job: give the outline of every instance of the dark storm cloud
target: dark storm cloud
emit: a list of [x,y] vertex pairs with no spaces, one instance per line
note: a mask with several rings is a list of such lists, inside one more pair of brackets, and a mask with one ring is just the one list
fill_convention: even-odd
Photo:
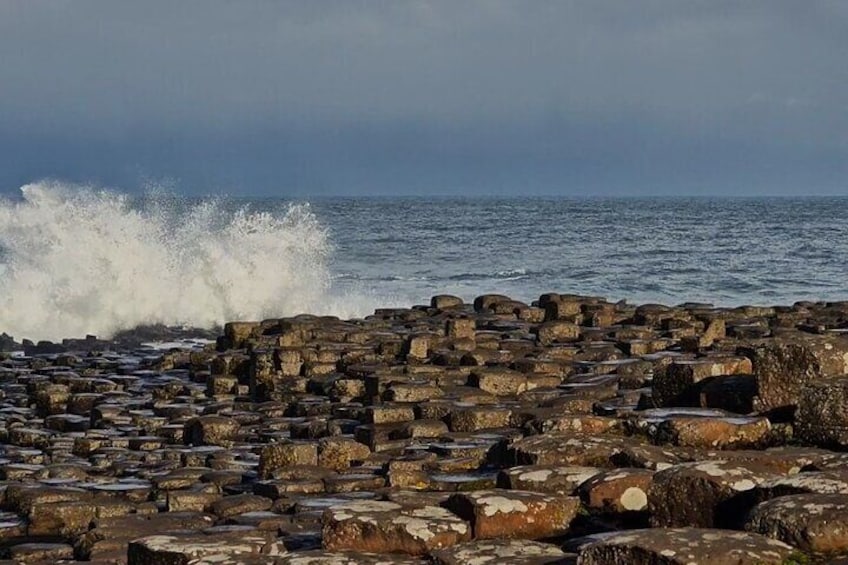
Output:
[[234,2],[218,0],[145,2],[0,0],[0,179],[5,187],[45,175],[131,185],[146,177],[174,177],[186,191],[237,187],[245,192],[271,192],[277,189],[311,192],[451,192],[460,191],[598,193],[842,192],[848,158],[848,4],[841,2],[710,2],[643,1],[530,2],[508,1],[380,2],[374,1]]

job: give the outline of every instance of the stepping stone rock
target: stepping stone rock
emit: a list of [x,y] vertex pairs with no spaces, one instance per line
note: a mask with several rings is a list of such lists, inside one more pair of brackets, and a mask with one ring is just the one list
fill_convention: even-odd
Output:
[[501,471],[498,476],[497,485],[500,488],[569,495],[573,495],[576,489],[586,481],[605,470],[597,467],[520,466]]
[[575,497],[560,496],[524,491],[495,489],[487,491],[477,491],[452,495],[445,504],[447,508],[463,519],[471,523],[475,539],[508,538],[537,539],[566,534],[580,507],[580,500]]
[[69,560],[73,559],[73,547],[67,544],[55,543],[26,543],[17,545],[11,547],[9,551],[13,563],[26,564],[56,563],[64,560]]
[[518,465],[583,466],[608,468],[613,466],[612,459],[628,448],[639,444],[631,438],[592,435],[568,432],[552,432],[517,440],[508,449],[508,462]]
[[295,465],[318,467],[318,449],[316,443],[281,442],[267,445],[263,448],[260,455],[258,471],[260,477],[264,479],[272,478],[276,470]]
[[185,565],[193,560],[214,555],[238,556],[263,553],[265,555],[285,552],[284,548],[276,545],[276,532],[263,532],[250,528],[212,533],[179,533],[156,535],[130,541],[127,552],[127,565]]
[[797,400],[798,406],[795,421],[795,429],[797,436],[805,442],[824,447],[843,448],[848,447],[848,377],[826,379],[808,384],[803,387]]
[[770,410],[778,408],[795,406],[802,397],[800,393],[803,386],[822,377],[843,375],[848,373],[848,340],[844,337],[809,337],[799,333],[789,338],[766,339],[738,348],[739,353],[751,359],[753,374],[757,376],[758,396],[755,408],[759,410]]
[[700,390],[705,382],[715,377],[727,375],[750,374],[752,370],[752,365],[750,360],[744,357],[707,357],[698,359],[679,359],[672,362],[665,370],[655,375],[652,385],[654,401],[660,406],[698,406],[700,398]]
[[416,508],[405,508],[397,503],[385,501],[357,501],[331,507],[324,511],[322,522],[322,542],[325,549],[331,551],[355,551],[385,553],[404,553],[412,555],[424,555],[433,550],[451,546],[471,538],[471,529],[468,524],[446,510],[438,507],[428,506]]
[[209,507],[212,513],[221,518],[227,518],[250,512],[265,511],[271,509],[273,502],[271,499],[251,494],[244,494],[240,495],[230,496],[218,500],[212,503]]
[[57,536],[68,537],[84,533],[89,530],[90,523],[96,518],[106,518],[127,515],[136,509],[131,502],[108,499],[89,500],[80,502],[57,502],[33,505],[28,514],[29,525],[27,530],[28,536]]
[[[430,561],[423,561],[418,558],[399,555],[385,555],[370,553],[338,552],[333,552],[317,550],[311,550],[287,554],[274,558],[273,565],[427,565]],[[215,562],[209,565],[217,565]]]
[[431,298],[430,307],[440,310],[459,307],[464,304],[462,298],[456,296],[443,294],[445,295],[436,295]]
[[644,565],[691,565],[783,565],[795,550],[784,543],[757,534],[728,530],[689,528],[653,528],[598,535],[596,541],[583,546],[579,552],[578,563],[582,565],[609,565],[613,564]]
[[474,432],[487,429],[492,429],[508,427],[512,411],[506,408],[485,406],[481,407],[475,406],[457,406],[451,410],[448,419],[448,424],[452,432]]
[[339,437],[321,438],[318,444],[318,465],[327,468],[337,471],[342,471],[349,468],[354,461],[362,461],[368,458],[371,453],[369,447],[350,438]]
[[685,447],[716,449],[741,449],[761,447],[767,444],[771,439],[772,426],[767,418],[759,417],[726,416],[722,417],[692,417],[673,415],[660,421],[649,427],[648,434],[651,441],[657,444],[670,444]]
[[185,423],[183,435],[183,440],[186,445],[208,445],[226,447],[231,447],[240,429],[240,425],[235,419],[211,415],[194,418]]
[[527,540],[478,540],[460,544],[453,547],[432,552],[431,556],[436,565],[465,565],[472,564],[476,565],[497,564],[524,565],[543,565],[561,563],[568,555],[555,545]]
[[800,494],[788,496],[782,496],[759,504],[750,513],[744,529],[765,535],[792,545],[805,552],[820,554],[840,554],[848,551],[848,494]]
[[654,472],[646,469],[632,469],[624,468],[604,472],[594,476],[580,485],[578,492],[583,504],[589,509],[607,513],[641,512],[647,510],[648,502],[647,494],[653,481]]
[[514,396],[528,389],[528,382],[527,375],[519,372],[506,369],[484,368],[473,370],[469,377],[469,385],[477,387],[484,391],[497,396]]
[[693,453],[693,458],[697,458],[702,460],[715,459],[744,463],[754,463],[781,475],[792,475],[800,472],[804,469],[819,468],[829,457],[828,452],[816,448],[794,447],[784,446],[762,450],[730,450],[699,452]]
[[766,480],[755,487],[752,491],[755,500],[763,501],[778,497],[799,494],[839,494],[848,495],[848,472],[804,472],[793,475]]
[[765,481],[777,477],[772,471],[758,464],[710,460],[676,465],[655,474],[648,492],[648,501],[652,525],[656,527],[717,527],[738,525],[736,521],[742,519],[752,503],[751,497],[743,495]]
[[571,342],[577,340],[580,334],[580,327],[576,324],[565,321],[554,320],[546,322],[537,327],[535,331],[537,338],[539,344],[545,346],[555,343]]
[[77,539],[75,543],[76,552],[79,557],[86,559],[96,557],[98,553],[118,551],[126,559],[128,543],[134,539],[185,530],[198,530],[210,527],[214,524],[214,518],[206,514],[187,512],[169,512],[150,515],[135,514],[115,518],[99,519],[94,522],[94,528]]

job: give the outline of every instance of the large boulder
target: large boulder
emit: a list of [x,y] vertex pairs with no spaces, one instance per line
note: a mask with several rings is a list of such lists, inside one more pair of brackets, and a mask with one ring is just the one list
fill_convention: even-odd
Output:
[[276,470],[294,466],[318,466],[318,446],[314,443],[286,441],[267,445],[261,449],[258,472],[261,479],[271,478]]
[[745,526],[747,530],[768,536],[792,545],[805,552],[820,554],[843,554],[848,552],[848,494],[799,494],[779,497],[759,504],[751,512]]
[[456,493],[445,503],[446,507],[471,524],[475,539],[510,538],[541,539],[566,534],[580,507],[579,498],[513,490],[483,490],[466,493]]
[[535,466],[530,465],[513,467],[501,471],[497,478],[497,484],[500,488],[569,495],[573,495],[579,486],[605,470],[596,467],[560,466],[551,465]]
[[598,536],[598,540],[585,545],[580,551],[578,561],[579,565],[609,565],[613,564],[644,565],[681,565],[698,564],[721,565],[762,565],[791,563],[787,559],[794,553],[793,548],[785,543],[752,533],[727,530],[692,528],[652,528],[654,529],[631,530]]
[[581,484],[578,490],[579,495],[585,506],[591,510],[608,514],[619,514],[631,512],[642,512],[647,510],[648,502],[647,494],[650,488],[655,472],[647,469],[629,468],[622,468],[603,472],[594,476]]
[[848,374],[848,337],[810,336],[800,333],[789,337],[759,340],[738,348],[737,352],[751,359],[753,374],[757,377],[758,395],[755,407],[760,410],[769,410],[796,406],[803,386],[824,377]]
[[193,560],[214,556],[225,556],[229,557],[256,554],[275,554],[284,553],[285,549],[276,543],[276,532],[247,529],[224,532],[177,532],[140,538],[129,543],[127,554],[127,565],[185,565]]
[[595,467],[613,467],[613,458],[628,448],[640,444],[631,438],[608,436],[599,436],[570,432],[552,432],[539,435],[526,437],[515,442],[510,446],[507,455],[507,461],[512,464],[525,465],[549,465]]
[[471,539],[471,530],[468,524],[447,510],[438,507],[428,506],[416,508],[404,508],[401,504],[385,501],[355,501],[334,506],[324,511],[322,522],[322,542],[325,549],[332,551],[356,551],[382,553],[404,553],[412,555],[421,555]]
[[804,441],[818,446],[844,448],[848,447],[848,375],[843,377],[829,378],[809,383],[803,386],[797,400],[798,404],[795,420],[795,431],[798,437]]
[[714,356],[695,359],[682,359],[674,360],[665,370],[655,375],[652,385],[654,401],[660,406],[698,406],[700,398],[700,392],[706,382],[716,377],[728,375],[749,374],[752,370],[752,363],[748,358],[736,356]]
[[183,440],[186,445],[208,445],[226,447],[231,447],[235,442],[236,437],[240,429],[240,424],[234,419],[223,416],[213,415],[195,417],[185,423],[183,434]]
[[659,527],[736,527],[752,503],[746,493],[761,483],[777,476],[773,470],[761,464],[715,460],[678,464],[655,474],[648,490],[648,503],[652,525]]

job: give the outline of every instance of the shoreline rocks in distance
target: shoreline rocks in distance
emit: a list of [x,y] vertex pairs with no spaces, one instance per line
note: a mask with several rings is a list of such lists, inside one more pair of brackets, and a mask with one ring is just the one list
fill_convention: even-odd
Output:
[[[429,305],[380,309],[360,320],[308,315],[258,321],[232,321],[216,333],[159,327],[141,328],[109,340],[88,339],[18,344],[4,333],[0,347],[24,352],[0,358],[0,515],[0,557],[26,563],[51,563],[63,559],[141,565],[169,563],[623,563],[801,563],[848,554],[848,536],[839,533],[848,517],[848,415],[848,303],[797,303],[793,306],[720,308],[709,304],[635,305],[579,295],[547,293],[529,305],[502,295],[482,295],[469,304],[451,295],[434,296]],[[158,349],[141,345],[152,341],[177,342],[201,337],[184,348]]]

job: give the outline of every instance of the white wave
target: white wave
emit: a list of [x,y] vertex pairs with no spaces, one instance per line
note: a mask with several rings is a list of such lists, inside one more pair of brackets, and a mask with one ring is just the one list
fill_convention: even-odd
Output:
[[152,323],[208,327],[231,320],[259,319],[305,312],[345,316],[362,315],[368,308],[354,297],[331,297],[328,259],[331,249],[327,232],[306,205],[291,205],[279,213],[252,212],[245,208],[229,212],[221,201],[207,201],[175,210],[168,199],[152,198],[145,206],[134,206],[129,197],[114,192],[44,181],[22,187],[21,201],[0,200],[0,313],[0,329],[18,338],[53,339],[91,334],[106,337],[119,330]]
[[519,268],[515,269],[509,269],[497,271],[493,274],[495,278],[512,278],[526,276],[528,273],[527,269],[523,268]]

